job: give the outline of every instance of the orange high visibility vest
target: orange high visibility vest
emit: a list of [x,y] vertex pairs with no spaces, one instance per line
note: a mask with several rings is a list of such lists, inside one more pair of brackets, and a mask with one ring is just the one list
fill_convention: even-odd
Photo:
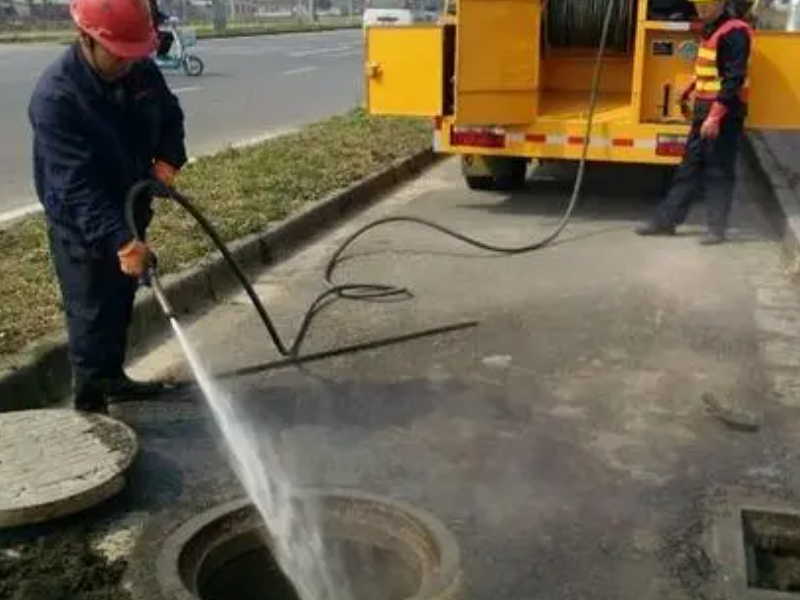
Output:
[[[721,38],[728,33],[736,29],[742,29],[746,31],[752,43],[753,31],[749,24],[744,21],[736,19],[731,19],[718,28],[708,39],[703,40],[698,51],[698,55],[695,65],[696,99],[703,101],[715,101],[722,88],[722,83],[717,64],[717,49]],[[749,81],[746,80],[740,91],[740,98],[745,104],[748,99]]]

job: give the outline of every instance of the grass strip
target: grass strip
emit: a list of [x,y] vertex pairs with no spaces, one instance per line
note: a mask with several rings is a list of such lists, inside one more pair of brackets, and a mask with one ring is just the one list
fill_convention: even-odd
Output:
[[[227,242],[262,230],[270,223],[283,219],[307,203],[317,200],[378,170],[391,161],[411,154],[429,145],[430,127],[424,120],[370,117],[358,110],[308,126],[299,131],[242,149],[231,149],[198,160],[184,169],[177,186],[196,201],[198,207],[210,218]],[[27,218],[0,232],[0,356],[8,356],[23,349],[28,343],[63,328],[62,306],[49,257],[44,217],[37,215]],[[150,239],[157,252],[161,272],[173,272],[194,263],[212,250],[208,240],[181,209],[171,202],[156,202],[156,216],[150,231]]]

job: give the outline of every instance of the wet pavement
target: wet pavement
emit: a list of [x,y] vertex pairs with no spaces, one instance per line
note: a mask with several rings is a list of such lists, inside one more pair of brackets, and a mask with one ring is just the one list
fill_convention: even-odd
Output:
[[[353,247],[335,275],[338,281],[390,282],[413,289],[413,299],[390,303],[336,302],[315,319],[303,351],[314,352],[474,320],[475,326],[296,367],[255,373],[227,381],[254,431],[273,440],[298,485],[348,487],[407,500],[436,514],[455,534],[462,548],[469,597],[477,599],[679,599],[720,597],[734,564],[720,563],[714,550],[712,525],[717,514],[735,514],[742,500],[754,496],[796,507],[800,388],[800,296],[785,273],[779,248],[763,212],[764,184],[746,163],[736,198],[730,244],[708,248],[697,245],[703,230],[701,206],[678,237],[643,239],[630,230],[651,211],[659,193],[659,171],[636,167],[598,166],[590,170],[585,198],[558,244],[537,253],[499,258],[408,224],[377,229]],[[201,400],[186,394],[165,401],[124,405],[113,412],[138,431],[143,451],[123,496],[87,518],[104,527],[100,545],[115,556],[132,553],[128,581],[136,596],[155,598],[154,560],[165,537],[184,518],[241,493],[227,466]],[[526,190],[513,195],[469,192],[462,183],[457,162],[446,161],[257,280],[256,287],[287,337],[293,335],[308,302],[322,289],[321,276],[326,259],[350,231],[377,217],[407,213],[429,218],[486,240],[515,246],[543,236],[556,223],[571,188],[570,171],[556,165],[535,172]],[[189,334],[216,373],[279,358],[244,296],[229,299],[190,325]],[[177,346],[170,341],[135,365],[138,375],[186,374]],[[737,417],[755,425],[736,428]]]

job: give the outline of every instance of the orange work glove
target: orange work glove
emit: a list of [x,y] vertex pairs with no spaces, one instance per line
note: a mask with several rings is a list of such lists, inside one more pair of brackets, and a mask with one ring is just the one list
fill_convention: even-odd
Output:
[[138,240],[132,240],[119,249],[118,255],[121,271],[127,275],[136,278],[140,278],[144,273],[148,266],[150,255],[150,251],[148,245]]
[[178,174],[179,170],[163,160],[155,160],[153,167],[153,171],[154,175],[160,182],[169,187],[173,187],[175,178]]
[[686,120],[690,120],[692,116],[691,97],[694,91],[697,83],[693,81],[690,86],[687,87],[682,94],[680,100],[680,109],[683,116]]
[[712,105],[708,115],[701,126],[700,134],[703,139],[715,139],[719,136],[722,119],[724,118],[727,113],[727,108],[719,102],[714,102]]

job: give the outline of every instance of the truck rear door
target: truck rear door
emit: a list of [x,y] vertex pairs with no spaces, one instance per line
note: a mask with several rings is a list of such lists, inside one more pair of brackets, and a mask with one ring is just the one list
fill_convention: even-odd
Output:
[[366,81],[365,85],[368,112],[377,115],[395,115],[435,117],[443,114],[444,105],[444,28],[436,26],[421,26],[385,27],[378,26],[366,28]]
[[457,14],[455,118],[457,123],[465,125],[485,125],[526,124],[535,120],[539,71],[541,0],[459,0]]

